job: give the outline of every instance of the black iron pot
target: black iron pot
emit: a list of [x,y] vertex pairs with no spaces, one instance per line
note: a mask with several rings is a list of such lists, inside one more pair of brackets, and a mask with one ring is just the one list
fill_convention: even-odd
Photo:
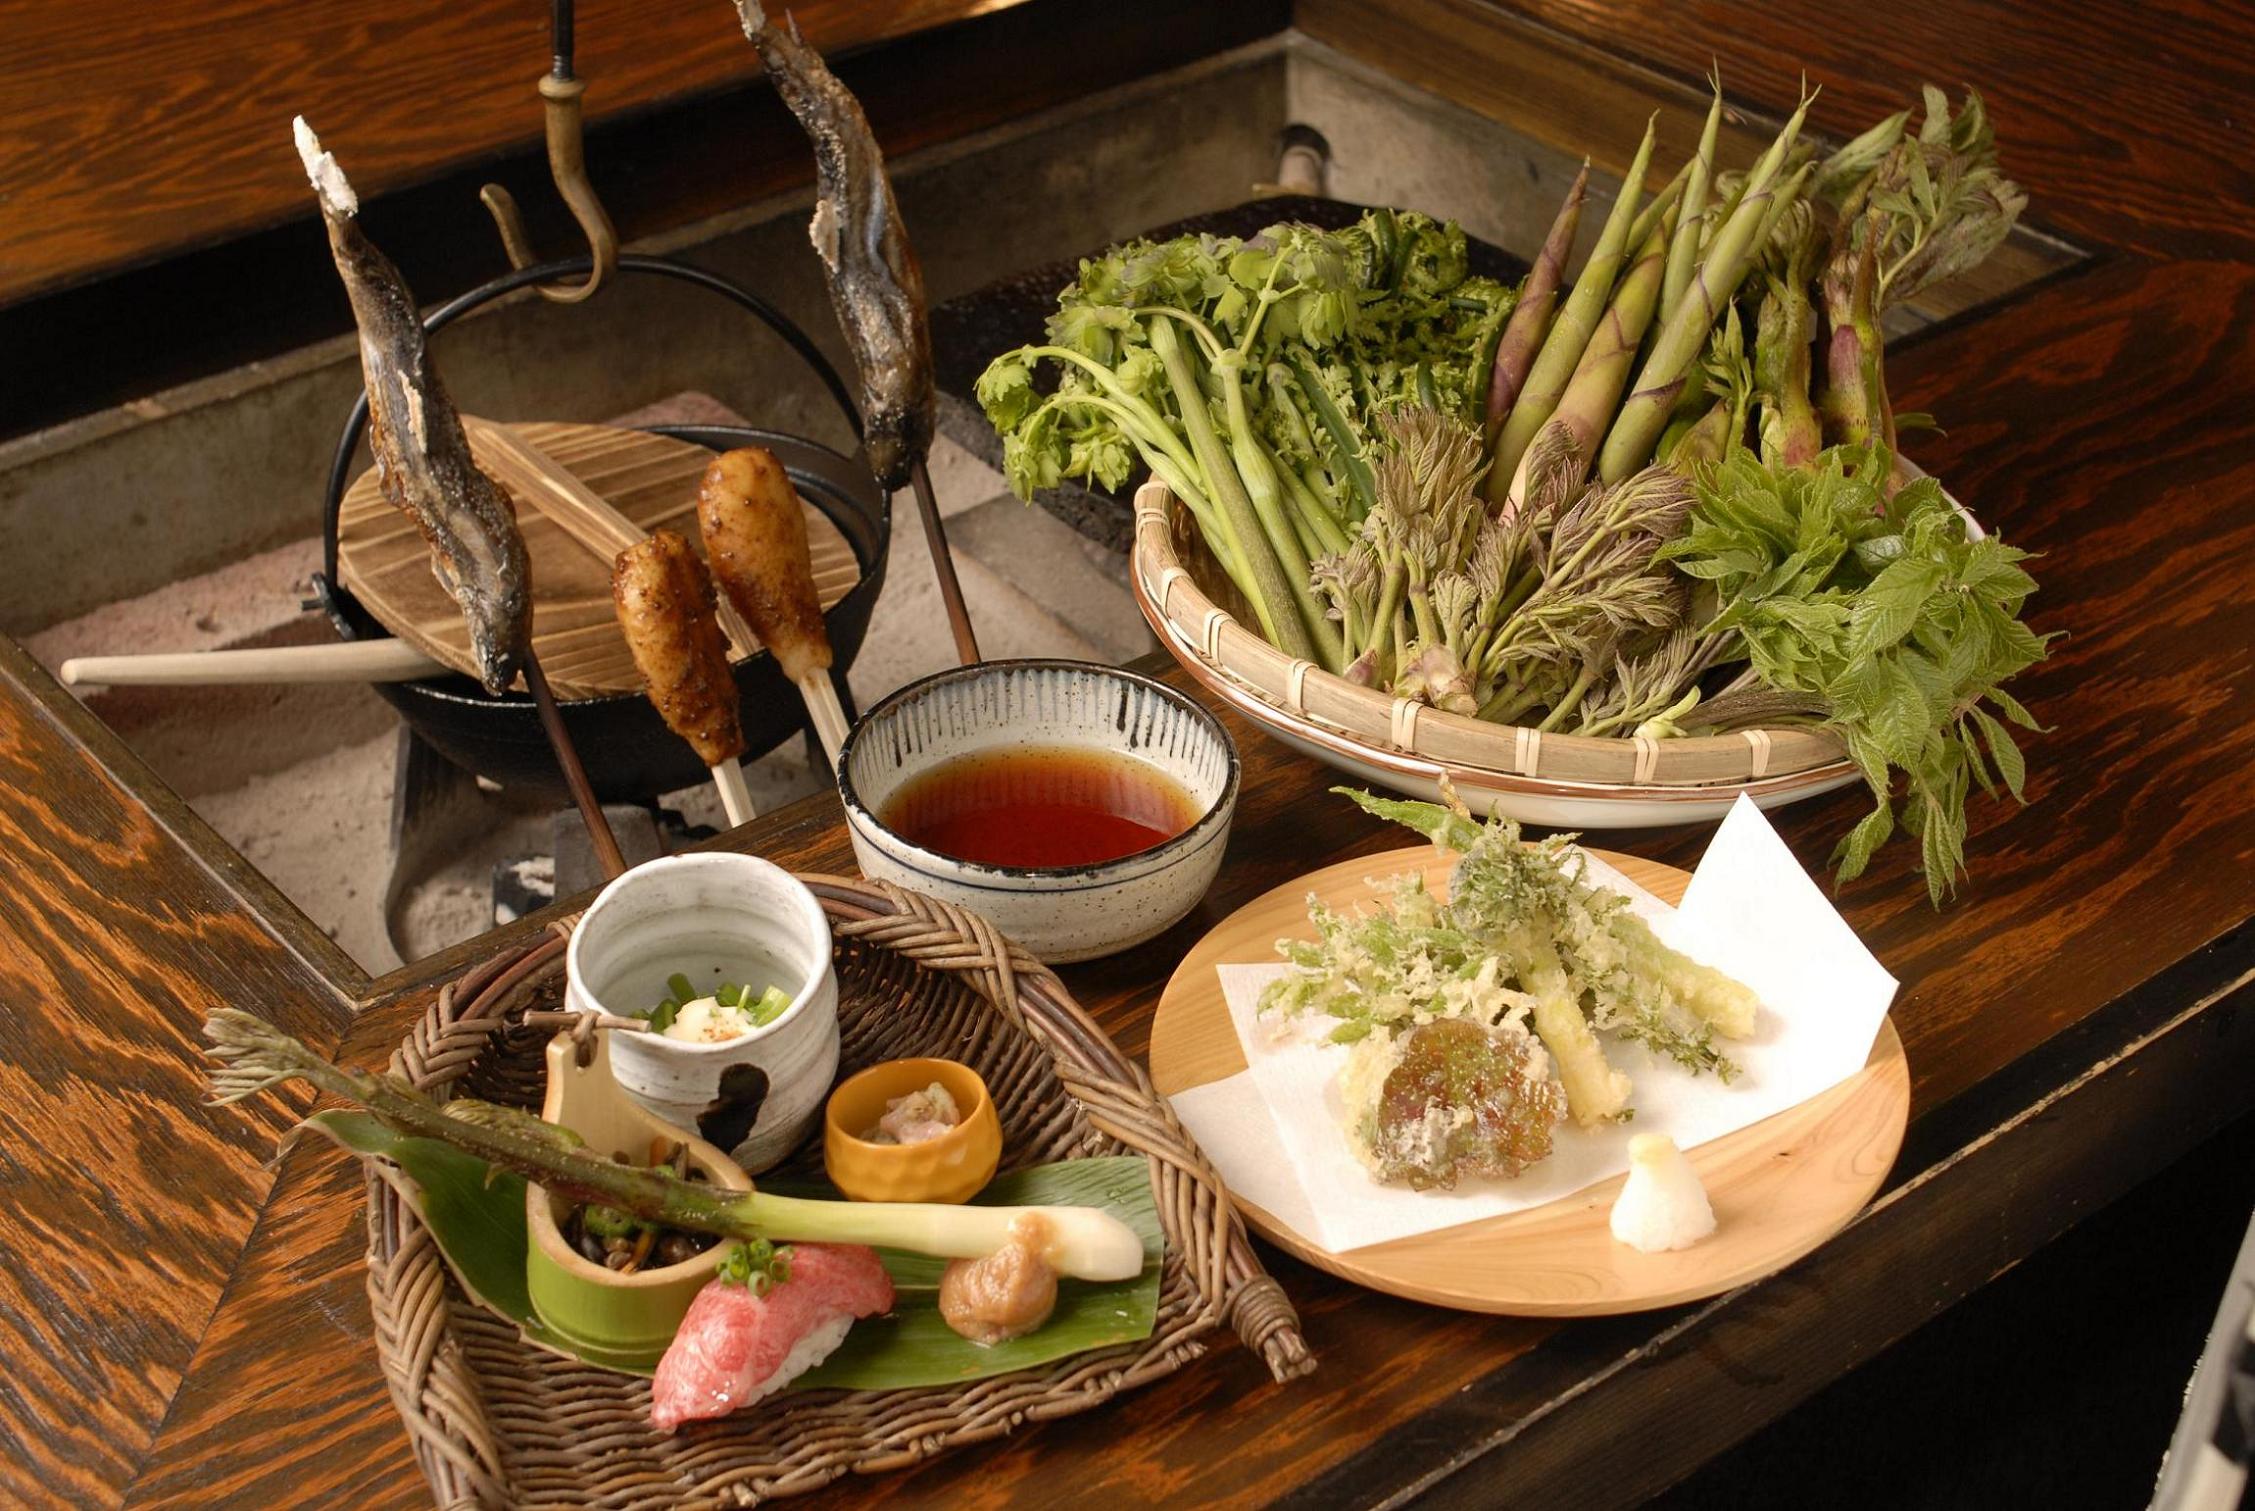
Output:
[[[863,463],[805,438],[735,426],[660,426],[651,431],[720,450],[755,444],[774,451],[803,495],[837,526],[855,555],[861,578],[825,615],[835,660],[833,677],[849,706],[844,677],[862,642],[885,575],[891,500]],[[374,686],[420,737],[453,763],[503,786],[564,800],[569,793],[529,696],[491,697],[471,677],[452,675]],[[598,796],[608,801],[638,801],[705,780],[706,768],[639,693],[564,701],[561,711]],[[315,586],[341,637],[356,641],[390,634],[337,580],[339,511],[367,419],[365,394],[348,421],[333,463],[325,506],[324,571]],[[807,727],[802,700],[771,655],[764,650],[734,665],[748,754],[764,754]],[[620,258],[618,272],[675,278],[711,290],[759,318],[810,364],[859,434],[859,416],[841,379],[800,329],[760,297],[701,268],[629,254]],[[519,269],[435,309],[423,323],[432,334],[476,307],[532,283],[587,274],[591,260],[583,257]]]

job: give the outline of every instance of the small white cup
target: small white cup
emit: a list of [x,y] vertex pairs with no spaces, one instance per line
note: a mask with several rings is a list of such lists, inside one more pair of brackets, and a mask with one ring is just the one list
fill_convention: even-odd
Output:
[[728,980],[757,988],[771,980],[793,994],[790,1006],[773,1021],[733,1040],[708,1044],[683,1042],[652,1033],[619,1032],[611,1035],[611,1060],[619,1085],[650,1111],[689,1131],[716,1094],[725,1069],[751,1063],[765,1071],[771,1085],[750,1134],[731,1154],[749,1173],[777,1164],[809,1132],[832,1086],[839,1054],[837,987],[828,922],[814,895],[780,867],[750,855],[716,852],[663,858],[640,865],[604,887],[572,936],[567,956],[567,1007],[638,1016],[666,998],[671,974],[686,975],[701,994]]

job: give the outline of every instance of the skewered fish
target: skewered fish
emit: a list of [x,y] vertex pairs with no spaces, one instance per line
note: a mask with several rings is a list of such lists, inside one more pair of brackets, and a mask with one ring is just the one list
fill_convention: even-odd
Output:
[[860,372],[866,455],[880,483],[888,489],[902,487],[928,450],[936,421],[932,355],[923,281],[884,169],[883,158],[859,103],[787,20],[781,28],[768,23],[761,0],[737,0],[742,23],[779,95],[807,133],[815,151],[818,195],[809,235],[823,264],[833,305]]
[[811,553],[803,509],[785,469],[772,453],[757,447],[724,452],[709,465],[700,488],[698,516],[706,554],[723,590],[793,682],[802,684],[831,667],[832,654],[812,572]]
[[521,672],[530,644],[531,588],[529,563],[508,497],[476,464],[460,418],[429,356],[414,299],[396,268],[358,227],[356,194],[302,117],[293,122],[298,148],[321,206],[332,253],[353,307],[369,404],[369,440],[383,497],[413,520],[431,547],[434,573],[463,610],[482,684],[495,696],[505,692]]
[[746,750],[738,713],[738,691],[729,669],[727,643],[717,621],[717,597],[711,577],[695,550],[679,533],[662,527],[617,556],[612,581],[618,619],[654,705],[671,730],[689,744],[708,767],[738,759]]

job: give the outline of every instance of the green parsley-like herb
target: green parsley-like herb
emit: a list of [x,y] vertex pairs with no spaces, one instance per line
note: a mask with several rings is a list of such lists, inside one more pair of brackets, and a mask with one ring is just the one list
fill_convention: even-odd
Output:
[[[1382,411],[1418,403],[1476,425],[1482,415],[1493,352],[1515,294],[1494,280],[1467,276],[1467,243],[1459,228],[1415,213],[1375,210],[1339,232],[1281,223],[1249,241],[1207,236],[1133,242],[1084,263],[1049,322],[1047,342],[998,355],[978,380],[975,393],[1002,440],[1005,476],[1022,498],[1074,476],[1116,489],[1144,465],[1191,509],[1207,545],[1252,606],[1272,644],[1338,671],[1345,669],[1342,635],[1310,583],[1310,562],[1343,549],[1372,503],[1372,423]],[[1053,370],[1054,388],[1036,379]]]

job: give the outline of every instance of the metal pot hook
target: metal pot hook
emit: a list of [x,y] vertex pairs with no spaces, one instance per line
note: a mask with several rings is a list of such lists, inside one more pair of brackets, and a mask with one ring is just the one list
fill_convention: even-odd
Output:
[[[618,244],[615,229],[588,179],[584,156],[582,103],[586,83],[573,75],[574,0],[554,0],[552,15],[552,68],[536,85],[544,103],[548,154],[553,182],[588,239],[593,266],[584,284],[542,284],[538,292],[556,303],[578,303],[592,296],[618,264]],[[541,261],[529,244],[515,199],[503,185],[488,183],[479,195],[495,223],[513,268],[520,270]]]

